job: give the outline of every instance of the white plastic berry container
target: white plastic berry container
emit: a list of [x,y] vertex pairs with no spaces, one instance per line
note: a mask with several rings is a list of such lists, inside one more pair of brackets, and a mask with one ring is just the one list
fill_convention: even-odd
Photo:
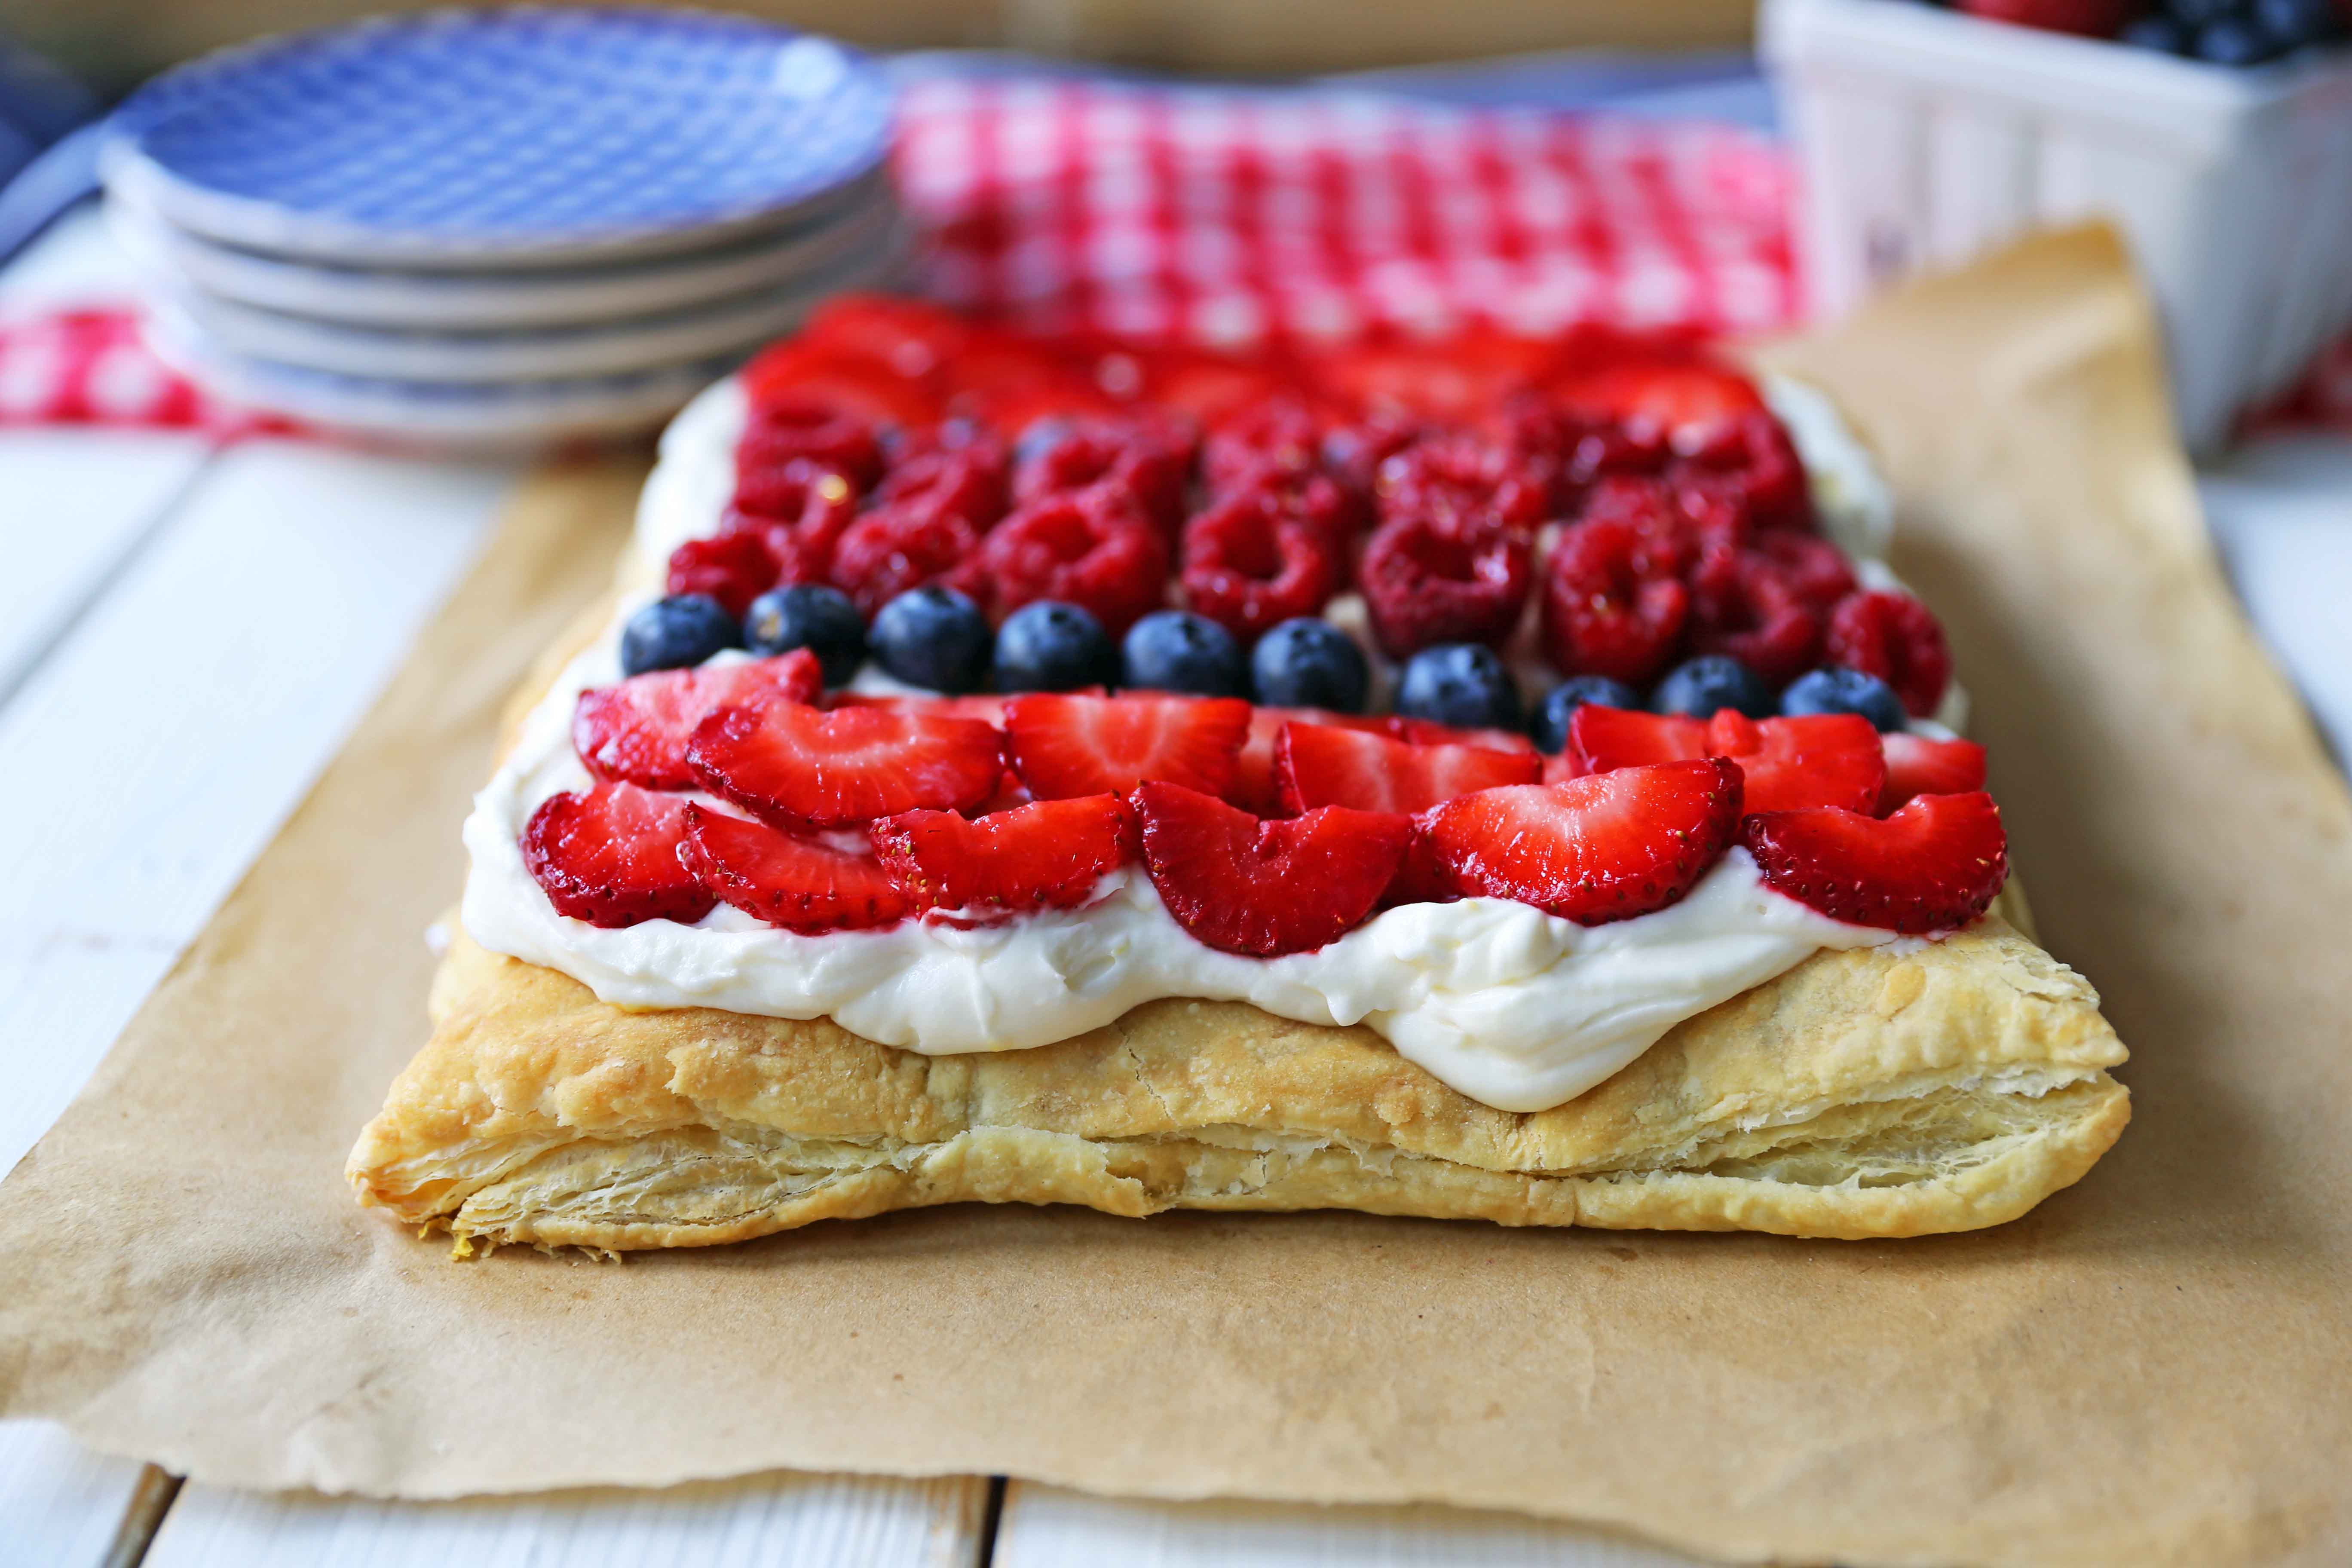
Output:
[[2352,317],[2352,50],[2234,69],[1892,0],[1764,0],[1759,42],[1801,154],[1806,192],[1801,239],[1810,306],[1817,317],[1838,314],[1882,284],[1914,269],[1948,268],[2028,227],[2103,216],[2119,225],[2153,286],[2167,329],[2176,407],[2185,444],[2201,453],[2222,444],[2240,409],[2283,388]]

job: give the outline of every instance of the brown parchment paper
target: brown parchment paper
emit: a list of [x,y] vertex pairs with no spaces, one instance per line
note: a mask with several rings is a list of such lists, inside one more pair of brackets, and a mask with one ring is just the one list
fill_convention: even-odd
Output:
[[1885,1563],[2352,1563],[2352,803],[2218,578],[2161,404],[2147,306],[2104,230],[2038,240],[1955,279],[1916,286],[1834,335],[1776,356],[1832,390],[1883,456],[1906,500],[1897,564],[1945,615],[2048,942],[2097,983],[2133,1056],[2134,1126],[2090,1178],[2013,1225],[1977,1235],[1867,1245],[1755,1237],[1546,1232],[1343,1215],[1118,1219],[1079,1211],[968,1206],[824,1225],[740,1247],[595,1264],[511,1251],[467,1266],[353,1205],[339,1173],[352,1135],[424,1033],[425,930],[458,885],[457,826],[485,766],[498,704],[560,623],[604,583],[637,472],[579,468],[539,479],[348,749],[127,1032],[84,1095],[0,1189],[0,1409],[60,1417],[82,1440],[220,1483],[428,1497],[604,1482],[656,1484],[772,1468],[1018,1475],[1123,1494],[1462,1503],[1587,1518],[1729,1558]]

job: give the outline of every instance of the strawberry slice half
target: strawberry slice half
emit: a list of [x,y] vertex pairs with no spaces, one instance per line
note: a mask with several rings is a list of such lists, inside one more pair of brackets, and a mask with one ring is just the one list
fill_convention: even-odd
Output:
[[1137,695],[1096,697],[1070,694],[1024,694],[1005,705],[1006,748],[1013,769],[1039,800],[1128,792],[1147,780],[1171,783],[1208,794],[1223,795],[1234,784],[1237,758],[1249,734],[1252,710],[1241,699]]
[[1570,720],[1571,748],[1591,773],[1705,756],[1735,758],[1743,769],[1745,808],[1753,813],[1821,805],[1868,811],[1878,802],[1887,772],[1880,736],[1868,721],[1849,713],[1751,720],[1731,709],[1721,710],[1708,721],[1680,716],[1655,715],[1586,704]]
[[686,838],[682,859],[710,895],[772,925],[805,934],[888,926],[911,913],[909,900],[877,860],[689,803],[683,805]]
[[912,903],[920,908],[1011,913],[1083,904],[1103,877],[1135,857],[1138,833],[1132,809],[1116,795],[1035,802],[968,819],[952,812],[916,811],[887,818],[873,826],[873,841],[881,863]]
[[1140,823],[1143,859],[1164,904],[1183,929],[1206,946],[1260,957],[1312,951],[1336,939],[1366,919],[1398,871],[1413,832],[1412,821],[1402,816],[1327,805],[1293,819],[1265,821],[1181,784],[1146,782],[1130,797]]
[[1464,744],[1422,745],[1353,728],[1296,721],[1281,726],[1275,747],[1275,775],[1285,811],[1293,816],[1319,806],[1342,805],[1362,810],[1412,814],[1482,789],[1538,782],[1542,763],[1537,752],[1492,750]]
[[755,706],[769,700],[812,704],[822,691],[822,667],[811,650],[797,647],[779,657],[701,668],[653,671],[580,693],[572,724],[574,748],[581,760],[598,779],[625,781],[651,789],[689,790],[698,782],[686,758],[689,737],[703,718],[723,705]]
[[958,810],[978,805],[994,795],[1003,770],[1001,738],[992,727],[975,720],[864,707],[830,710],[780,700],[758,706],[723,706],[706,716],[691,732],[688,760],[699,784],[774,826],[792,831],[861,823],[918,808]]
[[1438,859],[1465,893],[1516,900],[1589,926],[1629,919],[1676,902],[1723,855],[1739,821],[1742,789],[1739,763],[1717,758],[1659,763],[1591,774],[1559,784],[1521,785],[1486,791],[1437,806],[1423,818]]
[[686,801],[622,784],[605,782],[583,793],[557,794],[541,804],[527,823],[519,842],[525,866],[559,913],[606,928],[623,928],[659,918],[691,923],[709,912],[715,900],[681,860],[680,848],[686,836]]
[[2007,877],[2006,837],[1998,809],[1988,793],[1976,793],[1920,795],[1883,820],[1853,810],[1814,808],[1761,814],[1744,821],[1739,833],[1769,887],[1833,919],[1912,935],[1958,929],[1983,913]]
[[1898,731],[1882,735],[1887,778],[1877,806],[1877,816],[1887,816],[1918,795],[1971,793],[1983,789],[1986,780],[1986,752],[1982,744],[1963,739],[1937,740]]

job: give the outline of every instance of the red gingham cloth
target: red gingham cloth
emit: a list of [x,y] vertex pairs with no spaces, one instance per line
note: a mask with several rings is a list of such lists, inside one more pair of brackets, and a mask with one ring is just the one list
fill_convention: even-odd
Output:
[[[1770,142],[1740,130],[1696,122],[1591,120],[1543,112],[1433,107],[1371,96],[1156,87],[1027,79],[936,79],[910,83],[902,100],[894,172],[925,243],[917,280],[946,301],[1042,326],[1229,344],[1276,331],[1331,337],[1381,324],[1435,332],[1476,320],[1536,333],[1581,321],[1729,332],[1775,327],[1794,319],[1786,162]],[[266,423],[205,393],[148,353],[127,308],[0,321],[0,424],[100,422],[247,433]]]

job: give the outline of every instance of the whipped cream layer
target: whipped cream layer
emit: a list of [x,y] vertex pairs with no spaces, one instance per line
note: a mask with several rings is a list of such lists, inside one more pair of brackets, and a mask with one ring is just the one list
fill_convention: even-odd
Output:
[[[1366,1025],[1453,1089],[1499,1110],[1535,1112],[1573,1099],[1632,1062],[1675,1024],[1779,975],[1815,952],[1895,942],[1895,933],[1838,922],[1766,888],[1746,851],[1735,848],[1676,905],[1634,920],[1589,928],[1513,901],[1482,898],[1389,910],[1317,952],[1263,960],[1209,949],[1177,924],[1140,866],[1105,878],[1087,905],[973,928],[914,920],[886,930],[806,936],[768,926],[725,905],[692,926],[665,920],[610,930],[558,914],[524,866],[517,840],[532,810],[550,795],[592,784],[571,747],[570,723],[578,691],[618,680],[617,637],[626,616],[656,595],[667,556],[680,542],[717,531],[734,483],[732,447],[747,414],[743,389],[730,377],[706,391],[670,426],[644,492],[616,618],[528,715],[511,753],[477,799],[463,833],[471,861],[461,915],[467,931],[484,947],[568,973],[611,1005],[646,1008],[703,1006],[788,1019],[826,1016],[876,1041],[931,1055],[1016,1049],[1053,1043],[1109,1023],[1140,1003],[1169,997],[1244,1001],[1279,1016],[1318,1025]],[[1789,382],[1767,382],[1768,393],[1808,464],[1827,531],[1877,584],[1894,581],[1876,558],[1891,529],[1887,497],[1866,457],[1820,395]],[[898,689],[870,666],[855,682],[858,689]],[[1958,718],[1958,687],[1942,718]]]

